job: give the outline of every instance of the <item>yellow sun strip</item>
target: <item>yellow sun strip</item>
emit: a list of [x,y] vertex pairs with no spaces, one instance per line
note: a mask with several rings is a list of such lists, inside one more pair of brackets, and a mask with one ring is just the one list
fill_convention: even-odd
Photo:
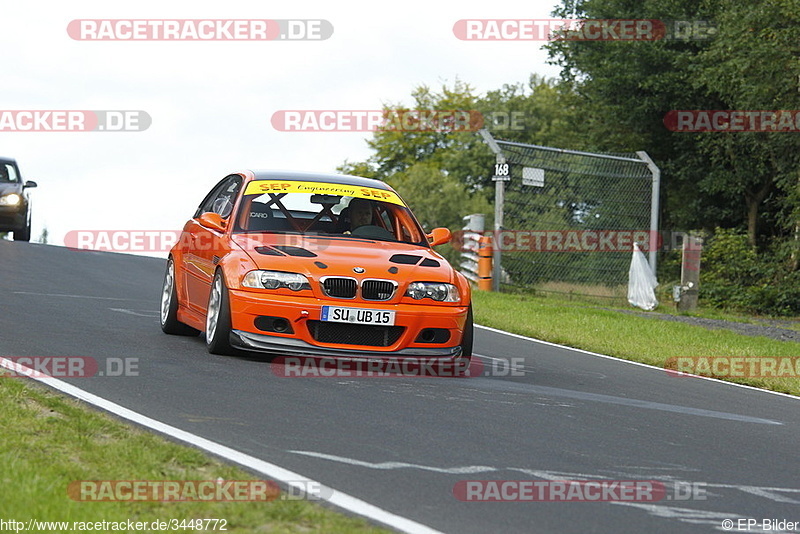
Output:
[[279,180],[256,180],[249,183],[244,194],[285,193],[326,194],[347,196],[387,202],[402,206],[406,206],[395,192],[386,190],[353,185],[318,182]]

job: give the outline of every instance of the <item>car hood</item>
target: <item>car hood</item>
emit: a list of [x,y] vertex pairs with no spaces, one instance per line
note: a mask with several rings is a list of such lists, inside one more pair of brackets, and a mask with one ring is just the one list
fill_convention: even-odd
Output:
[[[432,250],[418,245],[345,237],[309,237],[297,235],[255,234],[234,234],[232,238],[251,258],[260,269],[275,270],[300,273],[318,279],[323,276],[347,276],[361,278],[375,278],[411,281],[453,282],[455,277],[454,270],[444,258]],[[354,268],[364,268],[364,273],[355,273]]]
[[0,182],[0,195],[12,193],[22,193],[22,184],[15,182],[14,183],[8,182]]

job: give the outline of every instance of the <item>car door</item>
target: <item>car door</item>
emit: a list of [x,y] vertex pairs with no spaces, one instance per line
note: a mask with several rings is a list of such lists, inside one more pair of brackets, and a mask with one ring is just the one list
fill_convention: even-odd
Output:
[[184,229],[187,247],[182,257],[188,306],[198,312],[205,313],[208,301],[212,279],[218,262],[228,252],[227,234],[201,225],[198,219],[203,213],[213,212],[219,214],[225,221],[230,218],[236,198],[242,182],[242,177],[238,175],[231,175],[222,180],[203,201],[195,214],[194,218],[188,222]]

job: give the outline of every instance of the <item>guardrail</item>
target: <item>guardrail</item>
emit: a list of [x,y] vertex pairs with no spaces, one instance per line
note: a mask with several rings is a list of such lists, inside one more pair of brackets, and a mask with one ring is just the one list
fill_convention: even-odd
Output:
[[467,223],[463,229],[461,253],[460,272],[479,287],[479,289],[492,291],[492,256],[493,252],[491,236],[484,235],[485,219],[484,214],[471,214],[463,218]]

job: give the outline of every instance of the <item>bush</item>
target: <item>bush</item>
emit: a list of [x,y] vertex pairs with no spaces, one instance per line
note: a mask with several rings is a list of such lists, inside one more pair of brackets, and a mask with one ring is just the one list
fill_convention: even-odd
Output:
[[716,307],[749,313],[781,316],[800,315],[800,273],[792,268],[786,243],[781,244],[763,253],[759,253],[749,246],[746,234],[738,231],[718,228],[703,250],[700,285],[700,297],[704,303]]

